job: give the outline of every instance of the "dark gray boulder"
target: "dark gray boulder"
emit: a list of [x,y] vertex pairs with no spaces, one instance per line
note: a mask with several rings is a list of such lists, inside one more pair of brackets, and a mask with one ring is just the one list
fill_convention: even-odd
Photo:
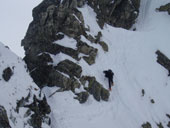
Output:
[[9,81],[11,77],[13,74],[13,72],[11,68],[9,67],[7,67],[7,68],[3,70],[3,72],[2,76],[5,81]]
[[9,122],[6,111],[4,107],[0,105],[0,128],[11,128],[10,124],[9,123]]

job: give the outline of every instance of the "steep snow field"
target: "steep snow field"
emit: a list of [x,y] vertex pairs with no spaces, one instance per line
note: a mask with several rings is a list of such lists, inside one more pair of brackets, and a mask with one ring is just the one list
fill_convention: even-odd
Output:
[[[87,6],[79,9],[84,14],[86,25],[90,26],[91,34],[96,35],[98,31],[101,31],[103,35],[102,40],[106,42],[109,46],[109,52],[104,52],[100,46],[89,43],[100,50],[96,60],[96,64],[89,66],[82,59],[79,63],[83,68],[83,75],[89,75],[96,76],[97,80],[105,86],[105,88],[108,88],[108,81],[104,77],[103,70],[110,69],[114,71],[115,75],[114,79],[115,85],[112,89],[110,98],[108,102],[103,101],[99,102],[95,101],[91,96],[85,104],[79,104],[78,101],[73,99],[75,97],[72,92],[65,92],[57,93],[50,98],[48,98],[48,103],[50,104],[52,111],[51,118],[52,116],[52,128],[114,128],[140,128],[143,123],[150,122],[153,128],[156,128],[158,123],[162,122],[162,125],[166,128],[169,120],[166,116],[166,114],[170,114],[170,77],[167,76],[168,72],[156,62],[156,55],[155,53],[158,49],[170,58],[170,35],[169,37],[170,29],[170,16],[165,12],[156,12],[155,9],[166,3],[170,2],[170,0],[141,0],[140,14],[136,24],[134,26],[137,31],[130,31],[119,28],[115,28],[105,24],[103,31],[97,26],[95,14],[91,8]],[[46,94],[48,96],[54,92],[57,88],[46,88],[43,90]],[[145,95],[142,97],[142,89],[145,89]],[[156,103],[151,103],[152,98]],[[81,40],[86,40],[83,36]],[[82,91],[82,88],[76,91]],[[74,45],[70,47],[74,47]]]
[[[20,58],[18,57],[7,48],[1,43],[0,44],[0,105],[4,107],[6,109],[9,120],[10,126],[13,128],[23,128],[24,126],[27,128],[26,123],[28,119],[23,116],[25,116],[24,114],[27,110],[27,108],[20,108],[19,113],[16,112],[16,108],[17,104],[16,103],[23,98],[27,97],[30,91],[30,98],[29,102],[32,103],[31,98],[32,100],[33,95],[37,95],[39,94],[39,90],[35,91],[34,89],[36,88],[38,89],[37,85],[34,83],[32,79],[26,71],[25,65],[26,66],[25,62]],[[11,77],[8,82],[4,80],[2,76],[4,69],[8,68],[6,67],[10,67],[12,70],[13,74]]]

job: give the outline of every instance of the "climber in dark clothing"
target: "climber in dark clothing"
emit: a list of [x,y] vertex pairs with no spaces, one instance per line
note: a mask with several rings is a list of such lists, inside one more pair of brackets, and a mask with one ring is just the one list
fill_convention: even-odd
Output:
[[109,89],[111,92],[111,85],[114,85],[113,80],[114,72],[113,74],[112,70],[108,69],[110,70],[106,70],[102,72],[106,75],[104,76],[108,78],[109,85]]

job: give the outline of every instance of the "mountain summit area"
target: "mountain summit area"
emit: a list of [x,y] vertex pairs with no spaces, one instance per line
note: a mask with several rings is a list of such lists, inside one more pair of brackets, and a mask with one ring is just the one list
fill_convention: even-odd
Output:
[[[29,26],[26,34],[21,43],[25,51],[25,57],[22,59],[11,52],[9,48],[0,42],[0,128],[104,128],[102,127],[111,128],[170,128],[170,43],[170,39],[169,35],[170,31],[170,0],[43,0],[32,12],[33,20]],[[108,80],[105,76],[103,71],[111,69],[114,73],[112,90],[109,90]]]

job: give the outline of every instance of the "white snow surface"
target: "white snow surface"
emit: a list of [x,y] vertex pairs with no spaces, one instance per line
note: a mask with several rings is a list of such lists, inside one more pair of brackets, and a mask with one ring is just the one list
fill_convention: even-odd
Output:
[[[156,12],[155,9],[169,2],[170,0],[141,0],[141,5],[139,17],[136,24],[134,26],[138,30],[134,31],[127,30],[120,28],[115,28],[105,24],[104,29],[100,29],[96,22],[96,15],[90,7],[86,6],[78,9],[83,13],[86,26],[90,26],[90,33],[88,34],[97,35],[97,31],[101,31],[103,35],[102,40],[108,44],[109,48],[109,52],[104,52],[100,46],[96,46],[99,50],[98,57],[97,55],[96,63],[90,66],[84,61],[82,59],[79,63],[83,69],[83,75],[95,76],[97,80],[106,88],[108,88],[108,81],[104,77],[103,70],[112,69],[115,75],[114,78],[114,85],[110,94],[109,102],[102,101],[98,102],[91,96],[85,104],[81,104],[73,98],[76,96],[70,91],[57,93],[50,98],[48,98],[48,102],[51,106],[52,128],[114,128],[141,128],[142,123],[150,122],[153,128],[156,128],[158,123],[162,122],[162,125],[166,128],[169,120],[166,116],[166,114],[170,114],[170,77],[166,76],[168,75],[168,71],[156,62],[157,58],[155,53],[158,49],[163,52],[166,56],[170,58],[170,35],[169,37],[170,29],[170,17],[167,12]],[[47,97],[57,89],[56,87],[50,88],[47,87],[42,90],[46,93]],[[142,89],[145,89],[145,95],[142,97]],[[155,103],[151,104],[151,99],[154,99]],[[82,38],[85,42],[85,38]]]
[[[19,110],[19,113],[16,112],[17,101],[21,100],[23,98],[27,97],[30,91],[30,97],[29,102],[28,104],[33,102],[32,99],[33,99],[33,95],[35,95],[38,97],[40,91],[38,86],[34,83],[32,79],[29,75],[29,74],[26,70],[26,65],[24,61],[19,57],[13,53],[6,47],[1,43],[0,44],[0,105],[4,107],[6,110],[10,125],[13,128],[31,128],[31,127],[27,125],[28,118],[26,118],[24,117],[27,110],[27,108],[22,108],[22,106]],[[8,67],[12,68],[13,74],[9,80],[10,81],[5,81],[3,77],[2,77],[4,69],[6,69]],[[42,128],[46,128],[48,127],[44,127]]]
[[64,35],[64,38],[60,40],[53,42],[56,44],[58,44],[65,47],[69,47],[73,49],[77,49],[76,45],[77,43],[75,39],[71,38],[70,38],[66,35]]

